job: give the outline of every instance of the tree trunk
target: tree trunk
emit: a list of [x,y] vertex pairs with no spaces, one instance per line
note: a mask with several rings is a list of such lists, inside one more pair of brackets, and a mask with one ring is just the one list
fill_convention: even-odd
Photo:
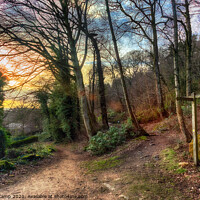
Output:
[[77,83],[78,94],[80,106],[81,111],[84,123],[87,133],[88,137],[91,138],[91,136],[95,135],[97,131],[96,127],[96,120],[93,118],[91,113],[89,107],[86,95],[85,88],[83,83],[83,79],[82,74],[80,69],[75,69],[75,72]]
[[112,22],[109,6],[108,0],[105,0],[107,13],[109,22],[110,29],[114,46],[116,56],[119,68],[121,79],[123,90],[124,95],[127,108],[128,112],[135,129],[136,134],[139,135],[148,135],[145,130],[141,127],[136,118],[133,112],[130,104],[130,100],[129,99],[126,85],[123,70],[123,68],[119,54],[117,43],[113,27]]
[[156,26],[155,15],[154,9],[152,4],[151,8],[152,24],[151,24],[153,32],[153,49],[154,55],[153,53],[154,59],[153,57],[153,62],[155,73],[156,78],[157,100],[159,106],[160,112],[160,116],[161,118],[169,116],[168,115],[168,114],[164,107],[163,94],[161,82],[160,70],[159,63],[158,43],[158,42]]
[[79,65],[79,63],[76,50],[75,43],[71,37],[69,45],[70,44],[72,60],[73,64],[75,69],[74,70],[76,78],[77,88],[78,92],[78,96],[80,105],[80,109],[82,114],[83,119],[87,134],[88,138],[90,138],[94,135],[95,135],[98,129],[98,125],[95,118],[93,117],[92,116],[89,106],[83,81],[83,77],[82,75],[81,68]]
[[91,112],[94,113],[95,104],[93,103],[95,103],[94,99],[95,93],[95,73],[96,75],[95,66],[95,62],[96,58],[95,60],[96,55],[94,50],[94,59],[93,64],[92,79],[91,94],[92,95],[91,99],[92,97],[91,102]]
[[191,75],[191,67],[192,61],[191,63],[192,49],[192,33],[190,17],[189,6],[188,0],[185,0],[185,7],[186,11],[185,14],[187,30],[186,31],[186,95],[189,96],[191,95],[192,90],[191,86],[192,82]]
[[[180,86],[179,73],[178,56],[178,28],[177,19],[176,4],[175,0],[171,0],[173,13],[174,23],[174,71],[175,87],[175,91],[176,97],[180,97]],[[180,101],[177,100],[177,98],[176,99],[176,109],[179,125],[181,132],[185,135],[187,143],[191,142],[192,138],[192,136],[187,129],[184,120],[183,113],[181,107]]]
[[96,53],[97,59],[97,69],[99,81],[98,82],[99,89],[100,101],[101,112],[103,128],[107,129],[109,128],[107,114],[107,110],[105,94],[104,79],[102,67],[101,61],[101,57],[100,53],[96,39],[92,37],[91,40]]

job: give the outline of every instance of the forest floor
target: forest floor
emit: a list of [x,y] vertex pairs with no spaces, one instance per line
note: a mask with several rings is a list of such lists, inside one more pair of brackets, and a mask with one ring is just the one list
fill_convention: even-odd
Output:
[[[188,200],[196,200],[200,199],[200,169],[194,166],[191,158],[188,154],[188,145],[185,144],[183,136],[178,131],[177,119],[173,116],[161,122],[154,122],[144,125],[144,127],[150,135],[149,137],[131,140],[119,147],[113,152],[100,157],[92,156],[87,152],[83,151],[85,143],[81,142],[63,146],[57,146],[57,150],[52,157],[40,161],[36,164],[23,167],[0,177],[0,199],[6,200],[11,198],[26,199],[79,199],[116,200],[114,199],[147,200]],[[188,123],[191,119],[187,118]]]

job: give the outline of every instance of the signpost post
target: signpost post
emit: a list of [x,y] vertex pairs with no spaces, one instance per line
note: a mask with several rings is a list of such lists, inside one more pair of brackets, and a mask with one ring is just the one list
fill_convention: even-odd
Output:
[[195,95],[195,93],[191,93],[193,94],[191,96],[183,97],[178,97],[177,100],[191,101],[192,103],[192,125],[193,141],[193,157],[195,165],[198,166],[199,162],[198,153],[198,142],[197,125],[197,98],[200,98],[200,95]]

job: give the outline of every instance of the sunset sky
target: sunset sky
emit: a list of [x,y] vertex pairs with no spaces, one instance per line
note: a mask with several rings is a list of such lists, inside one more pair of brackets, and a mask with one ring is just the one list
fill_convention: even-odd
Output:
[[[21,85],[23,81],[27,81],[33,78],[29,77],[30,78],[24,77],[19,77],[29,72],[29,68],[25,66],[21,65],[19,69],[16,70],[11,63],[7,58],[1,58],[0,61],[0,65],[2,65],[6,67],[8,71],[9,77],[8,87],[6,89],[10,87],[15,87]],[[145,49],[146,48],[148,43],[145,41],[141,42],[139,47],[137,40],[136,42],[134,37],[130,37],[130,35],[126,34],[118,41],[118,44],[120,48],[120,53],[123,57],[126,53],[133,50],[137,50],[141,47]],[[191,6],[191,14],[192,18],[191,20],[192,24],[192,28],[193,34],[197,34],[200,35],[199,31],[200,17],[200,10],[199,6]],[[5,106],[6,108],[10,107],[10,105],[17,105],[21,103],[17,101],[16,99],[14,104],[13,104],[13,100],[10,99],[10,96],[13,96],[20,92],[24,93],[29,91],[35,89],[33,85],[31,83],[27,83],[22,89],[20,88],[11,94],[10,93],[6,93],[6,97]],[[86,85],[88,82],[88,78],[87,73],[88,75],[88,69],[90,69],[92,64],[92,57],[93,56],[89,55],[84,68],[83,67],[83,72]],[[1,48],[0,53],[1,54],[5,54],[8,52]],[[101,12],[102,6],[97,9],[97,13],[96,17],[98,18],[98,12]],[[39,78],[39,77],[35,79],[33,80],[38,82]],[[13,78],[12,73],[16,74]],[[43,73],[40,77],[44,76],[44,74]],[[36,72],[33,76],[37,74],[37,70]],[[107,80],[104,81],[108,81],[108,79],[106,76]],[[17,59],[16,57],[15,60]]]

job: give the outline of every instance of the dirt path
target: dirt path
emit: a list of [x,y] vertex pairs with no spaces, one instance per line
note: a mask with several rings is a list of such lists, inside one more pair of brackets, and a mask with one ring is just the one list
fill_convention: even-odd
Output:
[[[122,146],[118,147],[116,151],[98,158],[92,157],[81,150],[77,150],[77,146],[70,146],[66,147],[58,146],[58,149],[54,156],[54,159],[50,165],[42,163],[38,170],[29,173],[14,184],[1,188],[0,189],[0,199],[18,198],[30,200],[31,199],[66,199],[111,200],[127,199],[132,200],[141,200],[145,199],[150,200],[171,200],[175,199],[182,200],[190,199],[196,200],[198,195],[200,195],[198,192],[199,184],[196,183],[195,197],[189,198],[191,190],[191,186],[188,182],[190,175],[188,170],[187,179],[183,175],[171,177],[168,172],[164,173],[160,169],[157,163],[160,159],[160,152],[164,149],[168,147],[180,138],[169,129],[162,132],[153,131],[151,136],[146,139],[148,140],[136,140],[130,141]],[[81,166],[82,161],[89,160],[100,160],[109,158],[117,156],[124,161],[116,168],[111,168],[101,171],[97,171],[90,174],[85,174]],[[153,123],[152,127],[148,125],[146,128],[148,132],[152,132]],[[147,166],[151,163],[151,167]],[[5,197],[9,194],[8,198]]]
[[[35,199],[52,199],[50,198],[59,199],[99,199],[97,195],[97,198],[93,192],[93,188],[98,187],[98,184],[91,184],[80,170],[79,163],[83,159],[82,155],[76,154],[69,150],[67,150],[63,147],[58,147],[58,148],[54,158],[58,160],[54,164],[49,167],[47,166],[35,173],[24,178],[17,183],[4,188],[0,189],[0,199],[6,200],[10,198]],[[108,195],[105,197],[101,197],[104,199],[114,199],[112,194]]]
[[[22,178],[15,184],[0,189],[0,195],[1,199],[17,198],[28,199],[51,199],[51,197],[54,199],[91,199],[114,200],[121,199],[118,197],[123,197],[123,192],[119,189],[115,190],[112,186],[112,181],[120,178],[121,173],[125,170],[130,169],[137,169],[145,163],[155,154],[156,155],[160,149],[161,145],[164,149],[167,141],[165,137],[157,136],[152,136],[146,141],[137,142],[134,144],[129,143],[125,150],[120,149],[109,156],[116,156],[116,155],[124,157],[126,164],[114,170],[110,170],[95,174],[85,175],[80,167],[80,163],[86,159],[88,161],[88,156],[83,153],[81,154],[71,150],[72,147],[64,147],[58,146],[55,154],[53,163],[49,166],[47,164],[37,171],[29,174]],[[107,154],[104,158],[108,156]]]

